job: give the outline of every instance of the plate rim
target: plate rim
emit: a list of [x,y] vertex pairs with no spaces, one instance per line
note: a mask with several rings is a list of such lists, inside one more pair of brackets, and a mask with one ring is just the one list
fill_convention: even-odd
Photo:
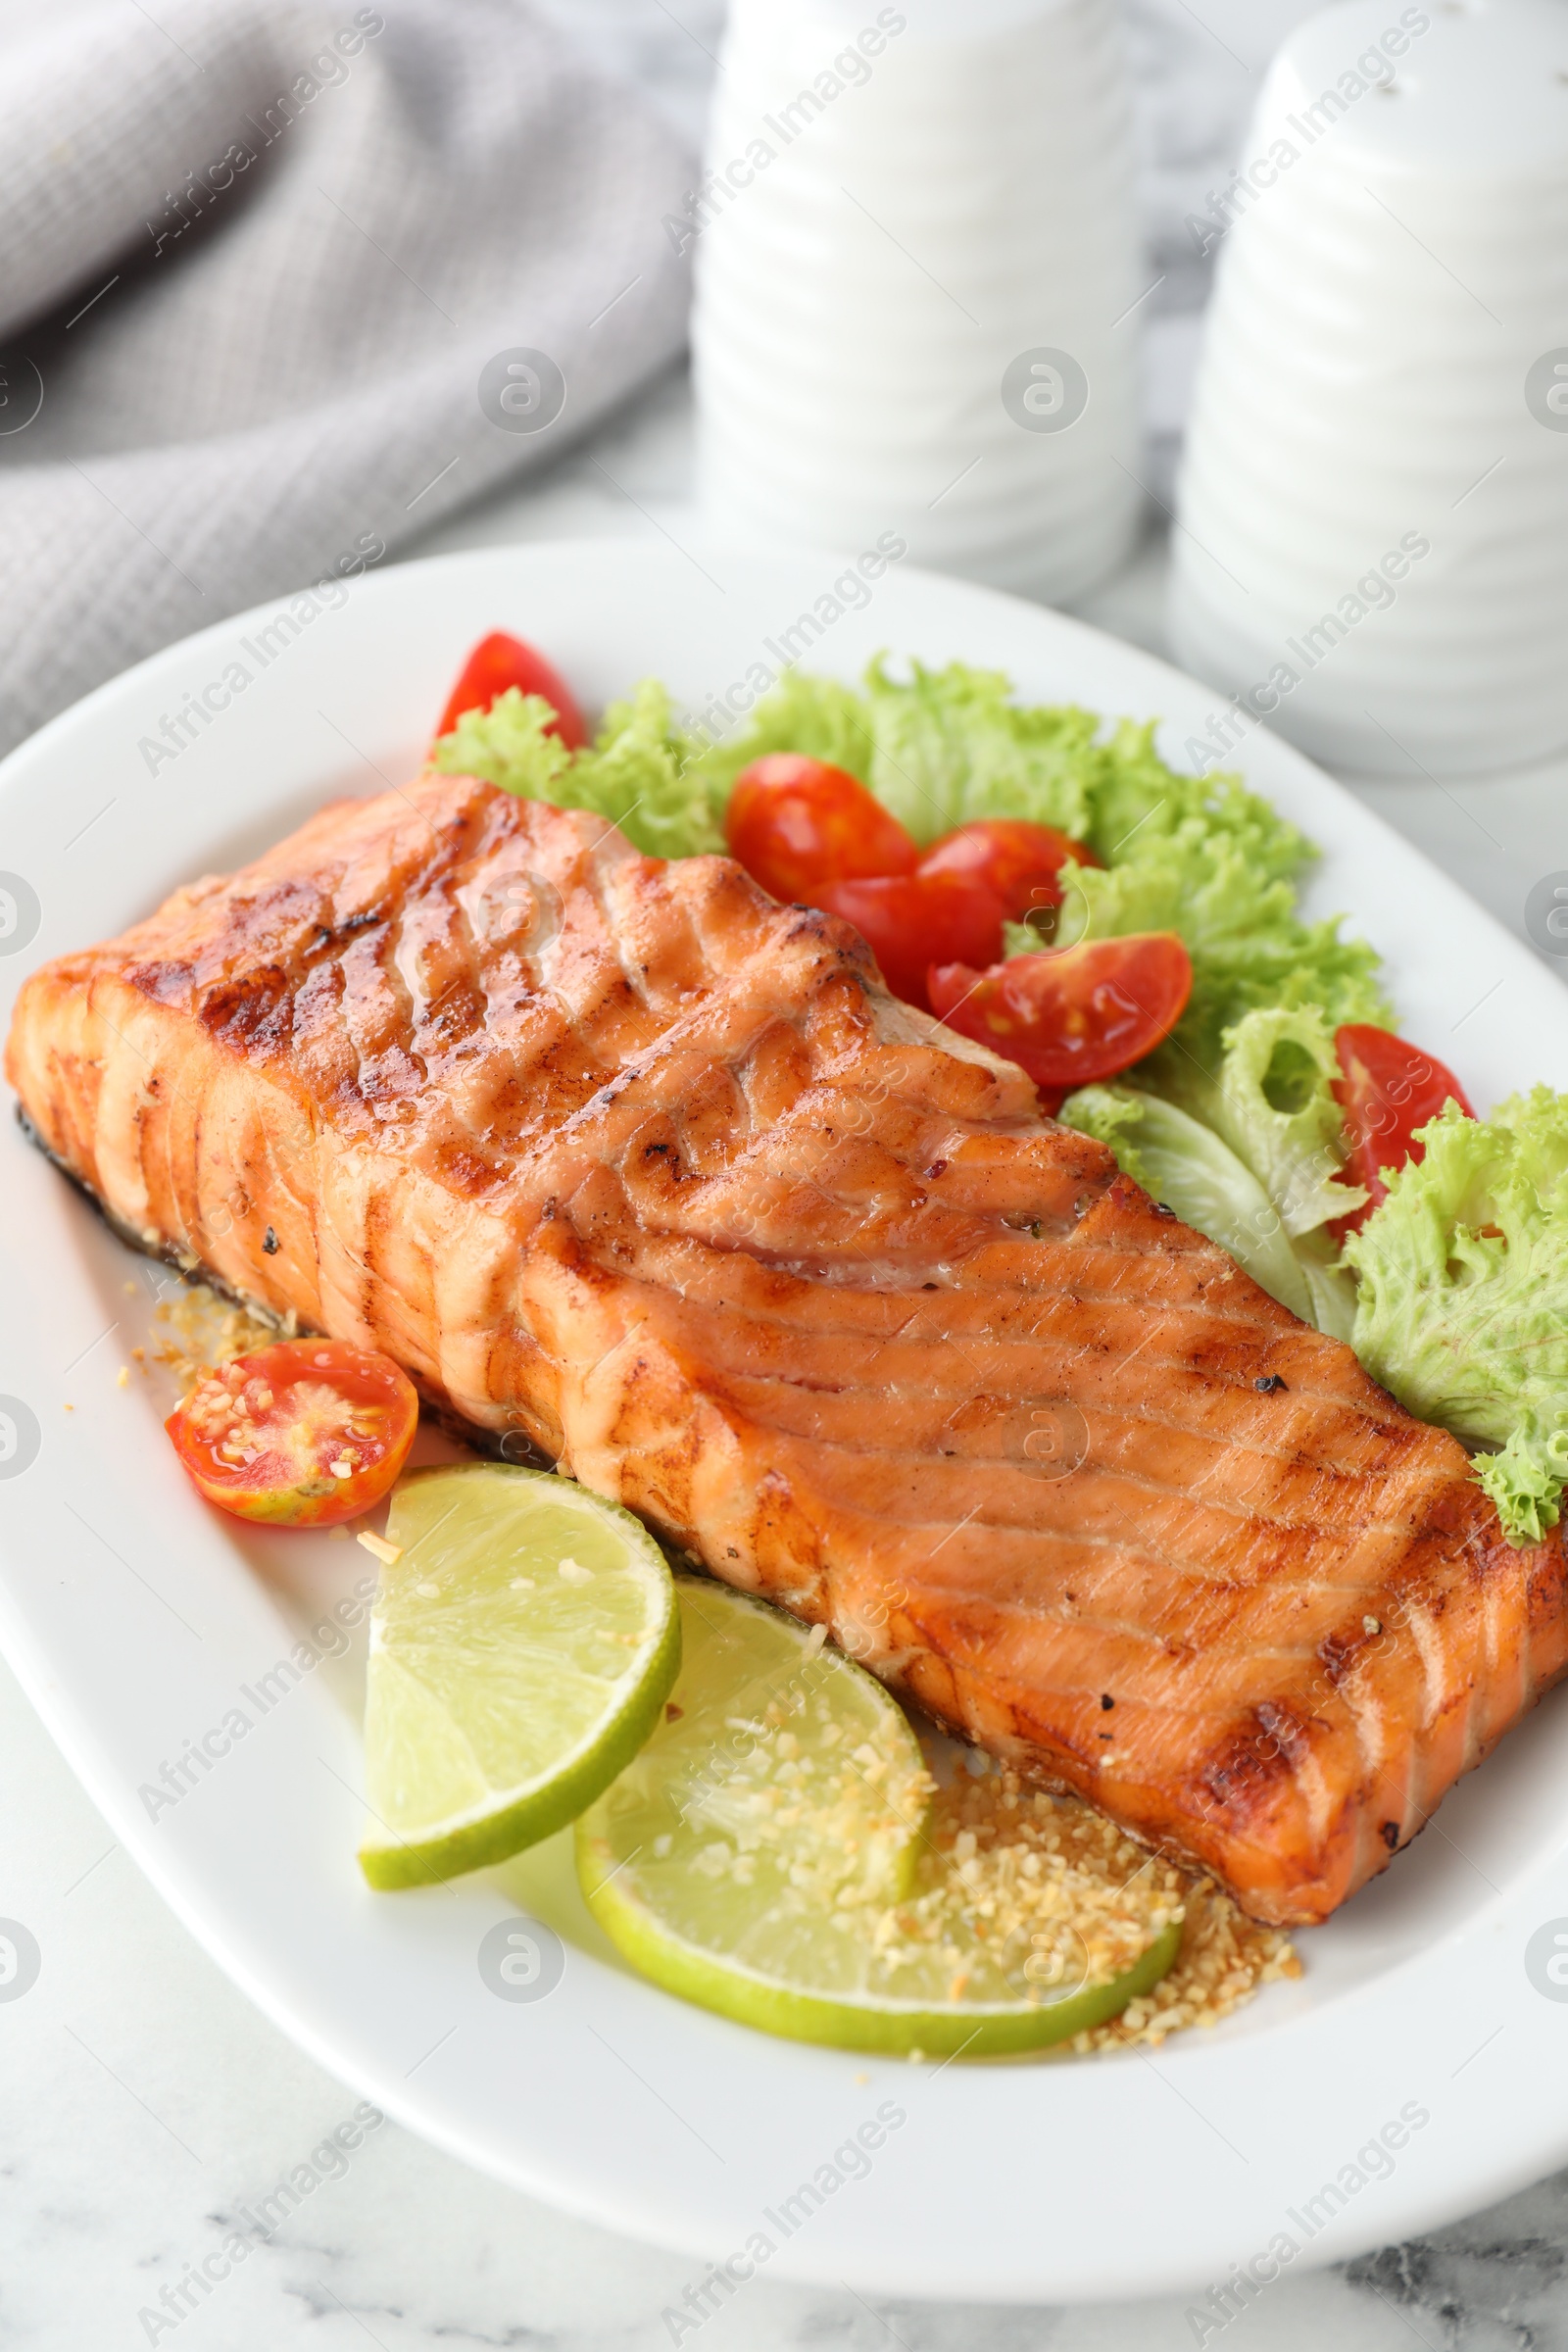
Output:
[[[634,2190],[564,2179],[547,2148],[530,2161],[500,2161],[494,2148],[363,2055],[345,2056],[344,2046],[214,1926],[170,1846],[158,1847],[123,1785],[105,1779],[50,1659],[39,1653],[8,1589],[0,1600],[0,1633],[20,1682],[78,1778],[177,1917],[256,2004],[323,2067],[450,2153],[586,2220],[697,2256],[705,2243],[694,2220],[690,2235],[637,2201]],[[1223,2276],[1220,2240],[1209,2230],[1210,2261],[1194,2263],[1152,2250],[1113,2271],[1091,2263],[1021,2266],[985,2250],[989,2269],[928,2249],[852,2242],[834,2261],[782,2247],[768,2275],[821,2283],[845,2270],[875,2292],[990,2301],[1039,2299],[1090,2301],[1173,2291],[1192,2285],[1203,2268]],[[1568,2118],[1555,2127],[1544,2114],[1509,2147],[1471,2145],[1470,2163],[1443,2185],[1398,2170],[1383,2184],[1392,2191],[1320,2249],[1303,2248],[1303,2268],[1339,2260],[1466,2213],[1540,2177],[1568,2156]],[[412,560],[351,583],[348,599],[370,612],[388,597],[418,597],[422,583],[462,574],[526,574],[559,563],[674,566],[676,559],[645,539],[576,539],[518,542]],[[248,633],[289,600],[278,596],[203,628],[92,690],[0,761],[0,809],[100,715],[205,651]],[[1267,741],[1269,756],[1353,813],[1355,830],[1393,845],[1399,866],[1428,878],[1517,971],[1534,973],[1548,990],[1559,985],[1520,942],[1382,817],[1285,741],[1260,728],[1220,764],[1250,767],[1255,743]],[[999,592],[900,564],[896,575],[939,597],[999,608],[1057,641],[1091,643],[1152,692],[1169,681],[1169,701],[1217,700],[1213,691],[1147,651],[1076,617]],[[1544,1863],[1476,1909],[1472,1947],[1506,1914],[1540,1909],[1546,1896],[1568,1913],[1568,1870],[1560,1844]],[[825,578],[851,559],[825,551],[750,551],[699,540],[699,552],[754,567],[811,568]],[[1383,2002],[1434,1962],[1429,1952],[1368,1982],[1336,2005],[1341,2010]],[[1156,2075],[1196,2076],[1209,2053],[1187,2037],[1163,2051]],[[962,2114],[1006,2103],[978,2087],[953,2102]],[[1126,2057],[1078,2070],[1086,2077],[1135,2065]],[[1550,2020],[1514,2003],[1544,2039]],[[959,2074],[965,2086],[998,2080],[988,2069]],[[1251,2043],[1254,2050],[1295,2028],[1288,2020]]]

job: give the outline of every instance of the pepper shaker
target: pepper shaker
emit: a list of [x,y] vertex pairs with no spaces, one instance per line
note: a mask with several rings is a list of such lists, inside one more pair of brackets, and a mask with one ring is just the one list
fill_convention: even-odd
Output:
[[1558,0],[1348,0],[1298,26],[1273,63],[1239,169],[1209,221],[1223,243],[1179,492],[1170,620],[1177,659],[1231,698],[1212,729],[1218,765],[1250,724],[1264,718],[1331,766],[1389,777],[1467,777],[1530,761],[1568,745],[1568,13]]

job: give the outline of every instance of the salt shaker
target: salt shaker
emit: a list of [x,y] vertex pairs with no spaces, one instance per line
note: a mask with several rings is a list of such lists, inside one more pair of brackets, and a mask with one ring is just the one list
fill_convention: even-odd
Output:
[[1557,0],[1347,0],[1298,26],[1272,65],[1237,173],[1192,229],[1222,247],[1179,493],[1170,617],[1178,660],[1222,690],[1203,760],[1223,765],[1242,735],[1261,718],[1339,768],[1393,777],[1465,777],[1523,763],[1568,746],[1568,9]]
[[1111,0],[732,0],[705,177],[669,233],[694,247],[700,497],[708,532],[717,538],[861,550],[902,540],[911,559],[1060,603],[1083,593],[1123,560],[1139,518],[1137,341],[1141,285],[1127,90]]

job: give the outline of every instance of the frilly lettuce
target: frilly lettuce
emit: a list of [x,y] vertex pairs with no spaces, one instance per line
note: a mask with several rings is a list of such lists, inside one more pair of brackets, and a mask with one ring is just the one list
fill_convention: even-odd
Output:
[[[595,743],[574,755],[545,730],[550,706],[514,691],[464,718],[434,749],[435,765],[609,818],[646,853],[673,857],[722,849],[722,808],[739,770],[765,751],[795,750],[833,761],[865,781],[922,843],[978,815],[1027,816],[1089,843],[1105,866],[1065,868],[1056,943],[1161,928],[1178,932],[1194,959],[1194,997],[1174,1036],[1122,1086],[1080,1090],[1062,1115],[1107,1142],[1130,1174],[1237,1257],[1281,1302],[1352,1344],[1363,1364],[1415,1413],[1494,1450],[1476,1466],[1513,1543],[1536,1542],[1557,1519],[1568,1471],[1568,1100],[1542,1088],[1476,1123],[1451,1105],[1422,1132],[1426,1157],[1394,1175],[1388,1199],[1339,1254],[1328,1225],[1365,1198],[1337,1179],[1344,1153],[1332,1031],[1344,1021],[1390,1022],[1372,948],[1297,914],[1297,883],[1315,853],[1301,835],[1234,776],[1186,777],[1158,758],[1152,726],[1123,722],[1101,741],[1101,721],[1079,709],[1016,705],[1005,675],[956,662],[896,679],[879,660],[857,689],[791,670],[733,738],[715,746],[678,724],[666,690],[651,679],[610,710]],[[1009,926],[1008,954],[1041,944],[1029,926]]]
[[1318,1005],[1332,1026],[1350,1020],[1390,1021],[1390,1010],[1374,977],[1380,959],[1369,945],[1340,939],[1338,920],[1304,924],[1296,913],[1297,883],[1317,853],[1299,832],[1233,775],[1186,776],[1171,769],[1154,750],[1152,726],[1123,721],[1102,749],[1090,841],[1105,867],[1066,869],[1058,942],[1155,929],[1173,929],[1183,940],[1194,961],[1194,996],[1164,1058],[1185,1060],[1212,1072],[1227,1029],[1255,1007]]
[[1354,1315],[1354,1288],[1329,1225],[1365,1202],[1365,1191],[1339,1180],[1346,1153],[1343,1115],[1330,1088],[1340,1073],[1330,1022],[1316,1005],[1253,1009],[1224,1034],[1222,1056],[1211,1078],[1187,1056],[1165,1052],[1151,1072],[1187,1109],[1216,1131],[1257,1179],[1272,1203],[1310,1297],[1308,1319],[1337,1338],[1348,1339]]
[[1318,1007],[1253,1009],[1224,1034],[1224,1053],[1213,1078],[1177,1066],[1170,1091],[1191,1110],[1216,1129],[1245,1161],[1274,1200],[1287,1234],[1295,1240],[1364,1204],[1366,1192],[1339,1181],[1346,1154],[1343,1114],[1331,1089],[1341,1075],[1332,1028]]
[[1418,1417],[1445,1425],[1470,1444],[1501,1448],[1477,1460],[1477,1477],[1497,1506],[1507,1537],[1515,1544],[1537,1543],[1557,1520],[1568,1468],[1568,1098],[1542,1087],[1505,1102],[1484,1122],[1466,1118],[1452,1102],[1418,1134],[1426,1154],[1391,1176],[1388,1198],[1345,1248],[1360,1279],[1352,1345],[1368,1370]]
[[479,775],[508,792],[596,813],[615,823],[639,849],[652,856],[679,857],[725,848],[713,787],[695,760],[696,744],[674,721],[669,694],[656,680],[644,680],[629,701],[612,704],[593,744],[574,754],[545,729],[554,711],[545,700],[510,688],[486,710],[468,710],[433,750],[433,762],[442,772]]
[[[956,662],[935,670],[914,662],[902,680],[881,660],[870,664],[858,694],[839,683],[792,672],[760,703],[740,734],[704,754],[699,764],[721,801],[740,769],[764,752],[790,748],[832,760],[866,782],[922,844],[971,817],[1020,816],[1056,827],[1093,847],[1103,868],[1067,867],[1056,942],[1152,929],[1175,929],[1194,956],[1195,995],[1167,1055],[1180,1054],[1212,1071],[1223,1032],[1255,1006],[1318,1004],[1331,1023],[1391,1019],[1375,977],[1379,957],[1367,944],[1341,940],[1337,921],[1304,924],[1296,913],[1297,882],[1316,853],[1298,830],[1233,776],[1193,777],[1176,772],[1157,755],[1152,725],[1122,721],[1102,741],[1102,721],[1080,708],[1018,705],[1005,674]],[[1008,953],[1038,950],[1041,937],[1025,925],[1008,932]]]
[[1126,1086],[1083,1089],[1063,1106],[1062,1119],[1106,1141],[1126,1172],[1230,1252],[1285,1306],[1337,1338],[1349,1339],[1355,1311],[1354,1286],[1328,1226],[1366,1200],[1364,1191],[1338,1181],[1345,1154],[1342,1115],[1330,1088],[1340,1070],[1326,1019],[1315,1007],[1249,1012],[1225,1037],[1225,1052],[1213,1079],[1181,1057],[1172,1066],[1182,1083],[1177,1102]]
[[558,799],[558,787],[572,766],[574,756],[557,735],[546,731],[557,714],[547,699],[512,688],[499,696],[487,710],[476,707],[462,713],[452,732],[438,739],[431,753],[431,763],[444,773],[476,775],[520,798]]
[[1212,1070],[1224,1033],[1249,1011],[1261,1007],[1319,1007],[1334,1027],[1348,1021],[1392,1025],[1392,1010],[1374,976],[1380,958],[1370,945],[1339,937],[1339,918],[1304,925],[1295,914],[1296,890],[1282,878],[1264,882],[1234,840],[1208,833],[1196,821],[1147,862],[1142,858],[1105,870],[1066,868],[1057,942],[1150,930],[1174,930],[1188,948],[1195,972],[1190,1004],[1170,1043],[1159,1051],[1166,1061],[1181,1057]]
[[702,770],[720,807],[742,769],[765,754],[788,751],[822,760],[867,782],[874,753],[872,722],[866,697],[840,681],[791,670],[759,702],[744,726],[733,735],[708,745],[699,755]]
[[1222,1247],[1275,1298],[1305,1321],[1314,1320],[1310,1289],[1275,1208],[1256,1177],[1214,1131],[1166,1101],[1126,1087],[1090,1086],[1070,1095],[1058,1114],[1062,1123],[1098,1138],[1110,1148],[1123,1171],[1184,1221]]
[[[732,737],[714,745],[676,724],[667,693],[652,680],[610,712],[596,744],[573,757],[543,731],[549,706],[512,691],[485,712],[467,712],[434,754],[444,771],[480,773],[505,789],[608,815],[647,852],[673,857],[722,848],[722,809],[737,773],[762,753],[789,749],[833,761],[867,783],[923,845],[969,818],[1015,815],[1056,827],[1093,848],[1103,868],[1066,867],[1056,942],[1152,929],[1176,930],[1192,954],[1196,985],[1183,1022],[1149,1073],[1158,1092],[1180,1096],[1166,1072],[1176,1061],[1212,1075],[1225,1031],[1257,1006],[1319,1006],[1330,1023],[1392,1018],[1375,978],[1378,957],[1367,944],[1341,940],[1336,922],[1302,923],[1296,911],[1298,881],[1315,854],[1301,834],[1233,776],[1189,777],[1174,770],[1156,753],[1153,726],[1124,721],[1104,735],[1098,716],[1075,707],[1017,704],[1005,674],[957,662],[898,677],[878,659],[858,688],[790,670]],[[1042,942],[1028,926],[1010,928],[1008,952],[1035,950]]]
[[1095,747],[1099,718],[1077,708],[1016,705],[1006,674],[954,662],[939,670],[912,662],[908,680],[896,679],[881,658],[867,667],[859,693],[831,680],[792,672],[760,704],[742,733],[706,753],[701,765],[724,793],[742,768],[766,752],[791,749],[833,761],[865,782],[923,845],[971,817],[1022,816],[1085,839],[1090,830],[1101,759]]

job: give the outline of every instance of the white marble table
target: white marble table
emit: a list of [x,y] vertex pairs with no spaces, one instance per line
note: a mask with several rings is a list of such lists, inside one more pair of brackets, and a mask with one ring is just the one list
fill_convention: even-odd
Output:
[[[31,1930],[44,1963],[26,1997],[0,2006],[0,2340],[9,2352],[102,2352],[174,2338],[190,2352],[476,2345],[531,2352],[643,2352],[673,2340],[664,2317],[692,2275],[689,2261],[614,2238],[498,2187],[388,2123],[365,2141],[211,2296],[180,2316],[180,2280],[353,2111],[354,2097],[285,2041],[205,1957],[113,1841],[6,1671],[0,1668],[0,1774],[7,1827],[0,1862],[0,1912]],[[1405,2352],[1415,2342],[1472,2352],[1568,2352],[1568,2175],[1472,2222],[1331,2273],[1289,2278],[1228,2333],[1243,2352]],[[1171,267],[1151,407],[1156,489],[1180,428],[1182,360],[1203,287],[1182,259],[1175,227],[1229,154],[1260,57],[1301,9],[1284,0],[1207,0],[1201,24],[1184,0],[1128,0],[1143,97],[1152,246]],[[1196,2340],[1183,2300],[1067,2312],[866,2302],[849,2292],[758,2282],[703,2328],[705,2352],[820,2347],[851,2352],[1171,2352]],[[688,533],[689,416],[683,380],[667,378],[615,427],[541,485],[449,523],[419,552],[574,533]],[[1531,881],[1568,862],[1568,769],[1446,792],[1417,778],[1368,796],[1514,928]],[[688,122],[700,112],[718,11],[711,0],[683,0],[684,28],[658,0],[554,0]],[[1087,608],[1088,616],[1158,650],[1164,557],[1156,514],[1139,562]]]

